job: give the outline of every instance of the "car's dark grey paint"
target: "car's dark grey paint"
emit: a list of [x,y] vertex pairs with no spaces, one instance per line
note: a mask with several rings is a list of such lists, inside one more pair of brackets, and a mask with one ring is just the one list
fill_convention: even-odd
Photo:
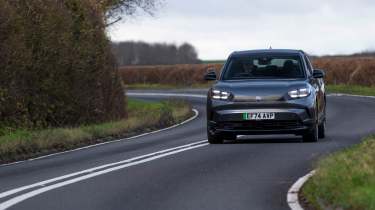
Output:
[[[297,50],[255,50],[253,51],[235,52],[231,54],[223,68],[219,78],[209,91],[207,102],[207,132],[210,143],[222,143],[224,139],[233,140],[238,135],[265,134],[291,134],[302,135],[304,141],[316,141],[320,138],[324,138],[325,133],[326,109],[326,98],[324,82],[324,70],[314,70],[308,57],[303,51]],[[299,78],[287,77],[273,78],[237,79],[227,79],[222,76],[233,70],[228,67],[233,59],[247,56],[257,57],[293,56],[298,57],[301,62],[301,70],[304,74]],[[249,113],[266,113],[275,113],[275,119],[259,120],[244,120],[244,114]],[[296,90],[308,90],[308,96],[292,98],[290,93]],[[210,71],[205,77],[206,80],[216,80],[216,74]],[[219,99],[222,93],[230,95],[224,96],[226,100]],[[284,70],[288,71],[287,63],[291,61],[285,61]],[[215,92],[219,93],[218,98],[214,98]]]

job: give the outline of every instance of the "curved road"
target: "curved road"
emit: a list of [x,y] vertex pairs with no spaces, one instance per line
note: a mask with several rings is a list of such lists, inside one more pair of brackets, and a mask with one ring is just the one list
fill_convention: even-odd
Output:
[[[297,179],[313,169],[314,162],[318,157],[357,143],[365,136],[375,132],[375,99],[331,96],[328,102],[328,126],[327,138],[317,143],[301,143],[299,138],[292,136],[277,136],[247,137],[235,142],[228,142],[223,145],[207,145],[205,130],[205,99],[201,96],[204,90],[186,91],[196,97],[185,95],[186,100],[191,101],[200,114],[196,119],[176,128],[131,140],[126,140],[72,152],[7,166],[0,166],[0,209],[51,210],[117,210],[121,209],[136,210],[197,210],[202,209],[225,210],[277,210],[288,209],[286,195],[289,188]],[[131,92],[139,97],[151,100],[170,96],[139,96],[138,92]]]

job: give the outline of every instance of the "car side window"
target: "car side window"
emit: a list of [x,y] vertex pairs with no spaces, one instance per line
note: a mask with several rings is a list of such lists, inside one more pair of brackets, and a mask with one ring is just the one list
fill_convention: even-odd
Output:
[[307,56],[305,54],[304,58],[306,59],[304,59],[306,63],[307,69],[309,70],[309,74],[312,75],[313,73],[313,71],[311,63]]

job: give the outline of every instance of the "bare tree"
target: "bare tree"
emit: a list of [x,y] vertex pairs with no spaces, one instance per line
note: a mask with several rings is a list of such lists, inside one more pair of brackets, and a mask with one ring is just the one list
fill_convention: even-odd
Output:
[[122,20],[122,18],[127,16],[131,16],[137,13],[137,11],[142,11],[152,16],[154,15],[154,12],[159,5],[161,5],[162,1],[163,0],[96,0],[99,2],[105,13],[105,19],[107,23],[107,26],[111,25],[118,22]]

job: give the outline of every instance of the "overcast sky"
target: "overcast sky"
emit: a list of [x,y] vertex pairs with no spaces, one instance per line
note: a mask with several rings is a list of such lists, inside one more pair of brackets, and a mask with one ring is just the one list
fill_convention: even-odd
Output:
[[118,24],[110,28],[110,36],[113,41],[133,40],[151,42],[163,42],[180,44],[187,41],[197,48],[200,59],[224,59],[233,51],[250,49],[279,48],[293,48],[302,49],[309,53],[318,55],[333,54],[348,54],[361,51],[375,49],[375,0],[235,0],[164,0],[163,6],[156,11],[156,17],[141,15]]

